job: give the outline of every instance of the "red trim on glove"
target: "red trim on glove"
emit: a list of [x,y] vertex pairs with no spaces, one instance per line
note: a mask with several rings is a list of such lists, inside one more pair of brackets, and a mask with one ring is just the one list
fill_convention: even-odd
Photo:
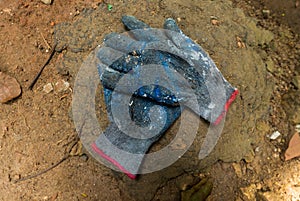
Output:
[[225,115],[228,109],[231,104],[235,99],[239,92],[236,88],[235,90],[231,95],[227,102],[226,103],[224,107],[224,110],[223,111],[213,124],[216,125],[218,125],[221,121],[222,119]]
[[93,150],[103,158],[108,161],[110,162],[118,168],[124,173],[131,179],[135,179],[136,177],[137,176],[131,173],[127,170],[120,164],[115,160],[107,155],[101,150],[99,149],[95,143],[93,143],[92,146]]

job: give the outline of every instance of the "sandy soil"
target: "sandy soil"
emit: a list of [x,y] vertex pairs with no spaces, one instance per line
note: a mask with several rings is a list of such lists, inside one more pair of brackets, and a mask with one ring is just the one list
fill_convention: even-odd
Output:
[[[180,191],[206,177],[213,182],[213,190],[207,200],[300,200],[300,159],[284,162],[284,152],[298,122],[295,115],[299,107],[299,90],[293,81],[293,77],[300,74],[300,48],[298,35],[300,31],[298,2],[290,0],[285,2],[261,0],[249,1],[219,1],[215,4],[210,1],[198,4],[193,1],[117,1],[70,1],[55,0],[52,5],[46,5],[37,0],[11,1],[0,1],[0,71],[16,78],[22,87],[22,96],[0,106],[0,200],[170,200],[180,200]],[[112,31],[124,31],[119,20],[124,13],[133,14],[154,26],[161,26],[162,20],[168,17],[180,18],[179,25],[186,33],[202,45],[219,65],[220,69],[227,79],[240,89],[241,94],[229,113],[223,137],[210,158],[202,163],[197,160],[192,160],[198,148],[195,144],[184,157],[171,167],[156,173],[141,176],[138,181],[130,181],[121,174],[110,170],[95,160],[81,145],[77,140],[77,134],[71,115],[72,90],[77,71],[83,59],[102,39],[104,35]],[[72,40],[71,34],[75,37],[77,33],[72,29],[89,18],[93,16],[91,23],[100,27],[98,31],[92,30],[98,35],[89,43]],[[28,90],[31,81],[47,59],[56,36],[62,39],[56,53],[32,90]],[[240,39],[248,48],[241,49],[236,38],[240,33],[250,32],[250,36]],[[267,136],[278,130],[283,134],[276,140],[270,140]],[[69,82],[71,86],[65,89],[54,84],[63,80]],[[25,178],[41,172],[61,161],[58,166],[33,178]],[[210,16],[216,14],[221,25],[211,25]],[[46,93],[42,87],[49,83],[53,83],[53,91]],[[164,145],[169,140],[166,136],[160,143]],[[107,9],[108,3],[113,6],[112,12]],[[176,132],[176,124],[169,133]],[[200,128],[208,129],[204,122]],[[56,30],[67,31],[57,34]],[[235,62],[242,65],[230,66]],[[250,37],[256,33],[260,33],[254,38]],[[100,122],[107,125],[107,119]],[[219,5],[212,8],[206,5]],[[257,42],[257,37],[264,41]],[[239,59],[245,55],[245,60]],[[268,14],[262,10],[269,10]]]

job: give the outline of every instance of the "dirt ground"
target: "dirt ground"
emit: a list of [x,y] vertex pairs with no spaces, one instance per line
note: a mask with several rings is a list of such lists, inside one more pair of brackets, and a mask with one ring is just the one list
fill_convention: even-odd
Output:
[[[299,2],[293,0],[281,1],[277,0],[231,1],[204,1],[199,4],[195,1],[104,1],[90,0],[86,1],[56,0],[49,6],[37,0],[0,1],[0,71],[17,79],[22,88],[22,96],[0,106],[0,160],[2,165],[0,169],[0,200],[143,200],[180,200],[180,193],[188,186],[192,186],[205,177],[213,182],[213,188],[208,200],[300,200],[300,159],[284,162],[284,152],[292,135],[295,131],[295,125],[300,123],[297,113],[300,107],[299,90],[295,77],[300,74],[300,47],[298,35],[300,31],[299,17]],[[101,42],[104,35],[113,31],[122,32],[123,28],[119,20],[123,14],[134,14],[153,26],[160,27],[164,18],[171,17],[175,18],[184,32],[204,47],[216,62],[224,76],[240,90],[240,95],[230,109],[222,139],[210,157],[202,162],[190,157],[200,148],[194,145],[186,155],[170,168],[154,173],[143,175],[136,181],[132,181],[100,164],[77,141],[77,133],[72,119],[71,104],[75,78],[82,61],[95,46]],[[59,41],[55,54],[32,90],[27,89],[39,69],[48,58],[55,41]],[[92,33],[97,36],[90,39],[73,30],[85,24],[90,23],[84,33]],[[277,130],[282,134],[277,140],[271,140],[268,136]],[[51,82],[54,89],[48,93],[42,87]],[[66,89],[55,83],[63,81],[71,83]],[[211,25],[212,14],[217,20],[220,25]],[[62,162],[49,171],[43,172],[60,161]],[[176,132],[176,123],[169,133]],[[208,129],[204,122],[200,128]],[[107,9],[108,4],[112,4],[112,10]],[[27,176],[43,173],[32,178]],[[240,35],[248,32],[250,36]],[[169,139],[162,139],[162,144]],[[93,26],[100,27],[96,31]]]

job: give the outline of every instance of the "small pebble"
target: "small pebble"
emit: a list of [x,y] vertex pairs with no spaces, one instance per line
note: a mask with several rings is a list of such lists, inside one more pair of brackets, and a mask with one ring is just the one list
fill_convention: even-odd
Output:
[[297,124],[295,128],[295,129],[299,134],[300,132],[300,124]]
[[43,91],[48,94],[49,93],[53,91],[53,88],[52,83],[49,83],[43,86]]
[[270,10],[262,10],[263,16],[265,19],[268,19],[270,15]]
[[15,174],[12,178],[13,181],[19,180],[21,177],[21,175],[19,174]]
[[52,0],[42,0],[40,1],[47,5],[50,5],[52,2]]
[[217,17],[215,16],[210,16],[211,24],[214,25],[219,25],[220,23]]
[[55,87],[58,92],[62,92],[68,90],[70,86],[69,82],[63,80],[59,80],[59,81],[55,83]]
[[233,163],[232,166],[233,167],[236,174],[239,178],[242,178],[243,177],[243,173],[241,165],[238,163]]
[[242,39],[241,38],[237,36],[236,39],[238,48],[245,48],[246,46]]
[[219,25],[220,23],[218,20],[214,19],[212,19],[211,22],[212,25]]
[[257,191],[258,190],[262,189],[262,184],[261,183],[257,183],[256,186]]
[[0,103],[5,103],[17,97],[21,94],[21,88],[19,84],[16,79],[8,75],[1,72],[0,73]]
[[8,8],[4,8],[2,11],[5,13],[10,14],[8,15],[13,16],[12,9]]
[[273,132],[271,136],[268,137],[272,140],[275,140],[282,134],[278,131],[274,131],[276,132]]

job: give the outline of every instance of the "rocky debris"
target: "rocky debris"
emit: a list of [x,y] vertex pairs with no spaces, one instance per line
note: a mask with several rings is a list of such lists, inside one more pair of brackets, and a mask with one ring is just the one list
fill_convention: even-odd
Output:
[[297,124],[295,127],[296,132],[300,133],[300,124]]
[[43,2],[45,4],[50,5],[52,2],[52,0],[41,0],[41,2]]
[[263,17],[266,19],[268,19],[270,15],[270,10],[262,10]]
[[58,92],[63,92],[68,90],[70,86],[69,82],[62,80],[60,80],[55,83],[55,87]]
[[211,23],[212,25],[216,25],[216,26],[220,25],[221,22],[219,21],[217,17],[213,16],[211,16],[210,19],[211,19]]
[[275,140],[282,135],[281,134],[279,131],[277,131],[273,132],[269,137],[268,135],[269,139],[274,140]]
[[233,167],[236,174],[239,178],[243,178],[243,175],[246,174],[246,167],[244,164],[243,166],[239,163],[232,163],[232,167]]
[[43,86],[43,91],[48,94],[49,93],[53,91],[53,87],[52,83],[49,83]]
[[1,11],[3,12],[9,14],[7,15],[13,16],[13,14],[12,9],[8,8],[5,8]]
[[0,103],[5,103],[17,97],[21,94],[21,88],[19,84],[16,79],[2,72],[0,72]]
[[257,190],[256,187],[256,185],[254,184],[252,184],[246,187],[242,188],[240,188],[240,189],[243,195],[246,199],[242,199],[245,200],[256,200],[255,198],[255,194]]
[[43,91],[48,94],[49,93],[53,91],[55,87],[55,90],[58,92],[62,92],[67,91],[70,87],[70,86],[69,82],[62,80],[57,81],[54,85],[54,87],[52,83],[49,83],[43,86]]
[[242,39],[241,38],[237,36],[236,39],[237,43],[237,47],[240,48],[246,48],[246,46]]

